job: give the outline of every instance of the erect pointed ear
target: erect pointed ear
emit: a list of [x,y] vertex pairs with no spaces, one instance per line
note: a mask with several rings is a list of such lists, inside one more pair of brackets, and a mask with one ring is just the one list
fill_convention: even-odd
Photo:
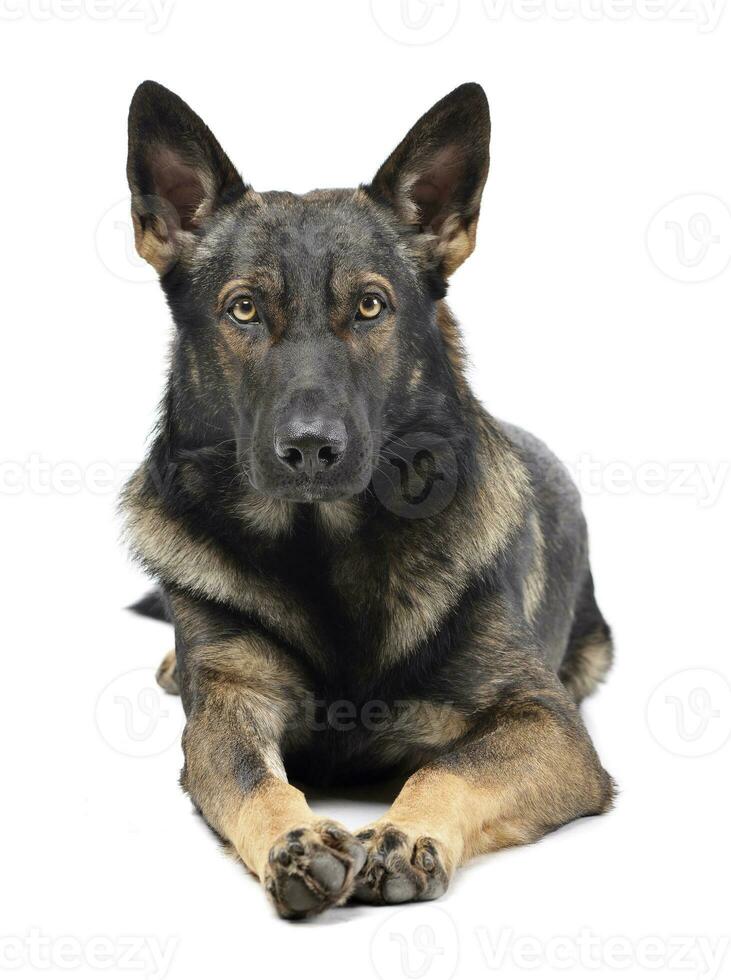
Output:
[[162,276],[178,258],[182,249],[219,205],[245,192],[247,188],[215,138],[199,117],[176,95],[155,82],[145,81],[135,92],[129,111],[129,140],[127,174],[132,197],[132,212],[137,250]]
[[488,103],[482,87],[474,82],[458,87],[429,110],[415,125],[379,170],[370,186],[365,188],[371,196],[392,206],[404,223],[416,226],[435,237],[436,252],[443,275],[449,276],[474,250],[481,197],[489,167],[490,119]]

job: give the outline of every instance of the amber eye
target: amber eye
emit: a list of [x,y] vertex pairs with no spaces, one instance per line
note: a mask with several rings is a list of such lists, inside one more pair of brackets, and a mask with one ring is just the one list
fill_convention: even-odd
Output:
[[229,307],[227,312],[230,318],[237,324],[246,324],[259,322],[258,312],[255,304],[253,300],[250,296],[243,296],[236,299]]
[[383,310],[385,305],[383,301],[375,294],[366,294],[361,299],[358,306],[357,317],[363,320],[372,320],[379,316]]

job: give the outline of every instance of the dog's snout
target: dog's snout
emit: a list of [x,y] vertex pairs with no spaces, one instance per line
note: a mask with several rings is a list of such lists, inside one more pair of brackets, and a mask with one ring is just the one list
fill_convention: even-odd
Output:
[[[262,406],[257,419],[257,432],[251,452],[250,480],[257,490],[270,496],[305,503],[342,500],[363,492],[369,484],[372,468],[372,436],[362,406],[349,389],[338,381],[325,378],[319,386],[296,385],[302,378],[296,372],[303,365],[287,364],[293,377],[281,398]],[[306,362],[307,352],[305,348],[299,361]],[[272,396],[277,393],[272,385]]]
[[294,418],[279,427],[275,433],[274,442],[275,452],[281,463],[294,472],[300,472],[309,476],[334,468],[343,457],[347,442],[347,435],[345,425],[340,419],[312,418]]

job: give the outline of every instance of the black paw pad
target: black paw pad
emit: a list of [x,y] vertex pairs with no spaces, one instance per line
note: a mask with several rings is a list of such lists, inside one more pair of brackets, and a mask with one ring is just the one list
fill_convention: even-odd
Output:
[[379,904],[394,904],[412,901],[430,900],[440,897],[447,889],[449,880],[442,861],[437,843],[430,837],[422,837],[414,841],[405,833],[392,826],[387,826],[379,829],[367,829],[356,836],[365,843],[368,850],[366,861],[356,881],[353,897],[361,901]]
[[296,828],[282,835],[271,849],[264,881],[265,888],[280,915],[289,919],[302,918],[346,901],[352,889],[354,880],[365,859],[365,848],[343,828],[328,822],[323,822],[311,828]]

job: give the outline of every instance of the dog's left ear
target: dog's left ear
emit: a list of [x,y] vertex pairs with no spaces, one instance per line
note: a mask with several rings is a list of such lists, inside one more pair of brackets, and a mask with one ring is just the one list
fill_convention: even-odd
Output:
[[364,188],[371,196],[393,207],[404,223],[417,226],[434,237],[442,274],[447,278],[474,250],[481,197],[489,167],[490,116],[488,103],[482,86],[470,82],[457,88],[434,106],[419,120],[379,170],[370,186]]
[[205,221],[224,203],[246,192],[247,187],[212,133],[194,111],[179,97],[158,83],[146,80],[135,92],[129,111],[129,143],[127,172],[132,198],[132,213],[137,251],[162,275],[170,269],[188,243],[203,230]]

